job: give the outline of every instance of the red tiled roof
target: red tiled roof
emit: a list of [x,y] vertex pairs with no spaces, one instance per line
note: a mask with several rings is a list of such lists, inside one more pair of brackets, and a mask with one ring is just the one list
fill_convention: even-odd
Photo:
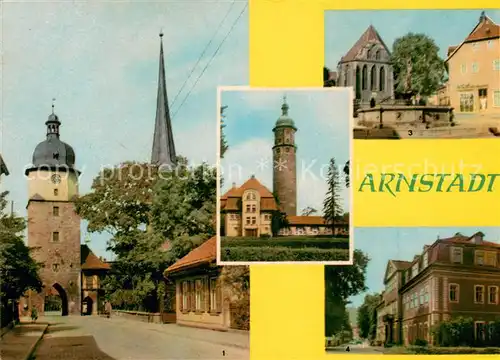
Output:
[[273,210],[277,209],[277,207],[273,194],[262,184],[253,176],[238,188],[233,183],[233,187],[221,196],[221,209],[228,210],[240,210],[240,201],[243,194],[246,190],[255,190],[259,193],[261,200],[261,210]]
[[91,270],[108,270],[111,268],[109,264],[100,260],[90,249],[87,245],[81,244],[81,269],[86,270],[86,269]]
[[395,260],[391,260],[391,261],[395,266],[397,270],[403,270],[408,268],[412,263],[412,262],[407,261]]
[[341,62],[343,62],[355,60],[360,51],[367,45],[371,43],[380,43],[385,48],[388,53],[391,53],[374,27],[371,24],[367,29],[361,36],[351,49],[341,58]]
[[[448,238],[440,239],[439,241],[444,243],[459,244],[475,244],[471,242],[471,241],[475,234],[473,236],[469,237],[462,235],[456,235],[452,237]],[[483,240],[482,242],[477,245],[483,245],[496,247],[500,247],[500,243],[497,243]]]
[[195,265],[199,265],[204,263],[208,263],[212,262],[216,260],[216,251],[217,247],[216,236],[214,236],[200,245],[168,268],[164,271],[167,273],[183,269],[187,267],[191,267]]

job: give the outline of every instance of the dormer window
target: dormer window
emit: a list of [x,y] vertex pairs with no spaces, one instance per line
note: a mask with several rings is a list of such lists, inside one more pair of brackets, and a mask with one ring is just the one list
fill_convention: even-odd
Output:
[[450,251],[451,251],[450,257],[452,263],[462,263],[463,257],[463,249],[460,247],[451,247]]
[[412,266],[412,278],[414,278],[418,273],[419,269],[418,262],[416,263]]
[[484,251],[475,250],[475,264],[478,265],[484,265],[485,263],[484,259],[485,255]]
[[428,252],[425,252],[423,256],[423,268],[426,268],[428,265]]

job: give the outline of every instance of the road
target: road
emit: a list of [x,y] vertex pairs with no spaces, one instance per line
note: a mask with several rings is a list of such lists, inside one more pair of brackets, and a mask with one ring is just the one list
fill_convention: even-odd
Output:
[[173,324],[150,324],[138,321],[121,319],[117,317],[109,319],[95,316],[55,316],[42,319],[49,322],[50,326],[37,348],[31,360],[123,360],[204,359],[245,360],[249,359],[249,333],[226,333],[208,330],[183,327]]

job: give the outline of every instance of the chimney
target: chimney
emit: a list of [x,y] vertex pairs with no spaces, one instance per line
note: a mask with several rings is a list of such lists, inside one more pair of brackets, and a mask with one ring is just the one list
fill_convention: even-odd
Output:
[[107,261],[106,258],[103,258],[103,261],[106,262]]
[[484,234],[482,232],[478,232],[472,236],[472,243],[477,244],[481,244],[483,242]]
[[232,188],[236,188],[236,184],[234,181],[232,184]]

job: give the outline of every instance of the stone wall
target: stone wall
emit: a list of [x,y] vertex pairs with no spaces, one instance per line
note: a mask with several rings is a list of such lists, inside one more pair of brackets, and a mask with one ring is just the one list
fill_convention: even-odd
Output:
[[444,106],[376,106],[375,108],[363,109],[358,110],[358,120],[357,125],[364,126],[369,128],[378,127],[385,125],[397,128],[398,126],[411,127],[423,129],[427,129],[441,127],[449,127],[453,120],[453,108]]

